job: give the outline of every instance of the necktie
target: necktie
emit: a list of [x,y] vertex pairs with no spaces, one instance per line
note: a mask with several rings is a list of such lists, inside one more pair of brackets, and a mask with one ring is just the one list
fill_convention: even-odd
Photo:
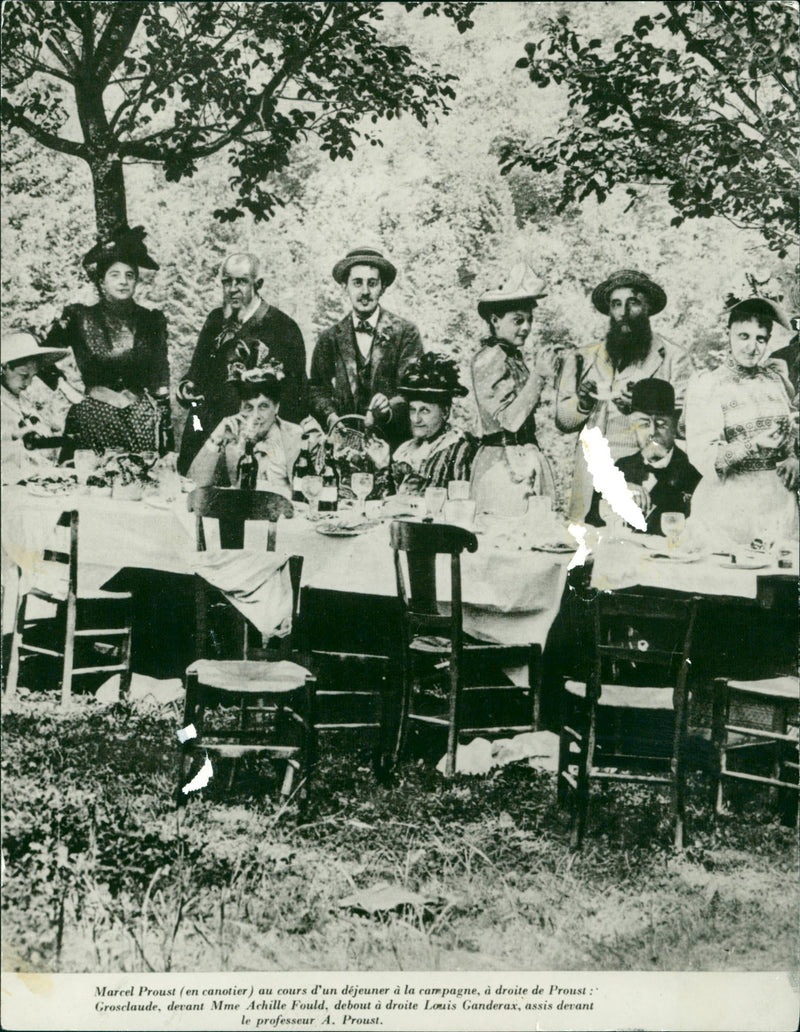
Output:
[[373,328],[369,323],[364,320],[360,320],[357,324],[356,328],[356,332],[361,333],[367,334],[372,336],[373,332]]

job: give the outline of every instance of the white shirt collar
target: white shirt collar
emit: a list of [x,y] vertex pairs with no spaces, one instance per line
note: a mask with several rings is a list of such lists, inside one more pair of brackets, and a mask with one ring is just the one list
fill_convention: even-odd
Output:
[[[373,313],[363,321],[369,325],[374,333],[379,320],[381,311],[380,306],[377,306]],[[354,330],[362,320],[354,310],[352,315]]]
[[240,311],[237,317],[240,324],[243,324],[255,314],[261,303],[262,299],[259,293],[255,293],[249,305],[244,309]]

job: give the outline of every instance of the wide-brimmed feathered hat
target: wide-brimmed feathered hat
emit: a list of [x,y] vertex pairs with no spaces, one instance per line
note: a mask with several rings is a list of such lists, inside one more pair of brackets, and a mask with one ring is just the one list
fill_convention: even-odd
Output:
[[141,226],[131,228],[122,226],[109,237],[93,246],[83,259],[83,266],[90,272],[101,263],[108,265],[118,261],[135,267],[156,270],[160,268],[148,253],[144,240],[147,231]]
[[529,302],[533,308],[538,300],[546,296],[545,284],[533,271],[527,263],[522,262],[513,267],[506,278],[505,282],[496,289],[484,292],[479,299],[477,306],[480,317],[487,320],[497,306],[506,307],[509,303],[518,302],[522,304]]
[[370,265],[378,268],[384,288],[390,286],[395,280],[397,273],[396,267],[378,250],[365,247],[360,247],[351,251],[333,267],[332,276],[337,283],[344,284],[352,267],[358,265]]
[[425,400],[448,404],[455,397],[465,397],[469,391],[459,382],[459,373],[455,361],[435,352],[428,352],[410,362],[398,386],[398,391],[408,400]]
[[637,270],[631,270],[626,269],[614,272],[604,281],[594,289],[591,296],[592,302],[597,310],[605,315],[609,314],[610,297],[614,290],[624,288],[635,290],[644,294],[648,301],[650,315],[657,314],[665,308],[667,301],[667,293],[646,274]]
[[0,362],[3,366],[25,361],[35,360],[41,364],[50,364],[60,360],[69,353],[67,349],[59,349],[40,347],[36,338],[31,332],[19,331],[4,335],[0,341]]

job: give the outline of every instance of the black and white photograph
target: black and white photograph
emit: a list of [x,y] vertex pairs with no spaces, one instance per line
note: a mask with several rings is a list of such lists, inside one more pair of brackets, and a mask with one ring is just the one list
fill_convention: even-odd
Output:
[[798,840],[798,649],[800,10],[795,0],[546,0],[511,2],[300,0],[4,0],[1,5],[0,412],[2,416],[2,1026],[8,1029],[495,1030],[794,1030],[800,1018]]

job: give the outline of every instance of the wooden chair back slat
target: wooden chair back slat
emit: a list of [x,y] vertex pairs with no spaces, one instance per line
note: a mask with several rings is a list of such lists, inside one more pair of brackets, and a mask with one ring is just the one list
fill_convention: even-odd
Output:
[[[390,526],[390,537],[394,555],[399,598],[405,609],[412,613],[429,614],[437,612],[437,601],[436,557],[440,554],[449,554],[451,558],[451,605],[461,611],[460,555],[463,551],[474,552],[479,548],[476,536],[463,528],[444,524],[421,524],[395,520]],[[408,580],[406,584],[400,552],[405,554]]]
[[280,517],[289,518],[295,513],[292,503],[282,495],[266,491],[246,491],[234,488],[206,487],[198,488],[190,494],[188,500],[189,510],[195,512],[197,551],[205,551],[206,541],[203,526],[203,518],[215,518],[219,525],[220,547],[227,549],[239,549],[244,547],[245,522],[250,521],[265,521],[269,524],[267,550],[274,551],[276,542],[275,525]]

